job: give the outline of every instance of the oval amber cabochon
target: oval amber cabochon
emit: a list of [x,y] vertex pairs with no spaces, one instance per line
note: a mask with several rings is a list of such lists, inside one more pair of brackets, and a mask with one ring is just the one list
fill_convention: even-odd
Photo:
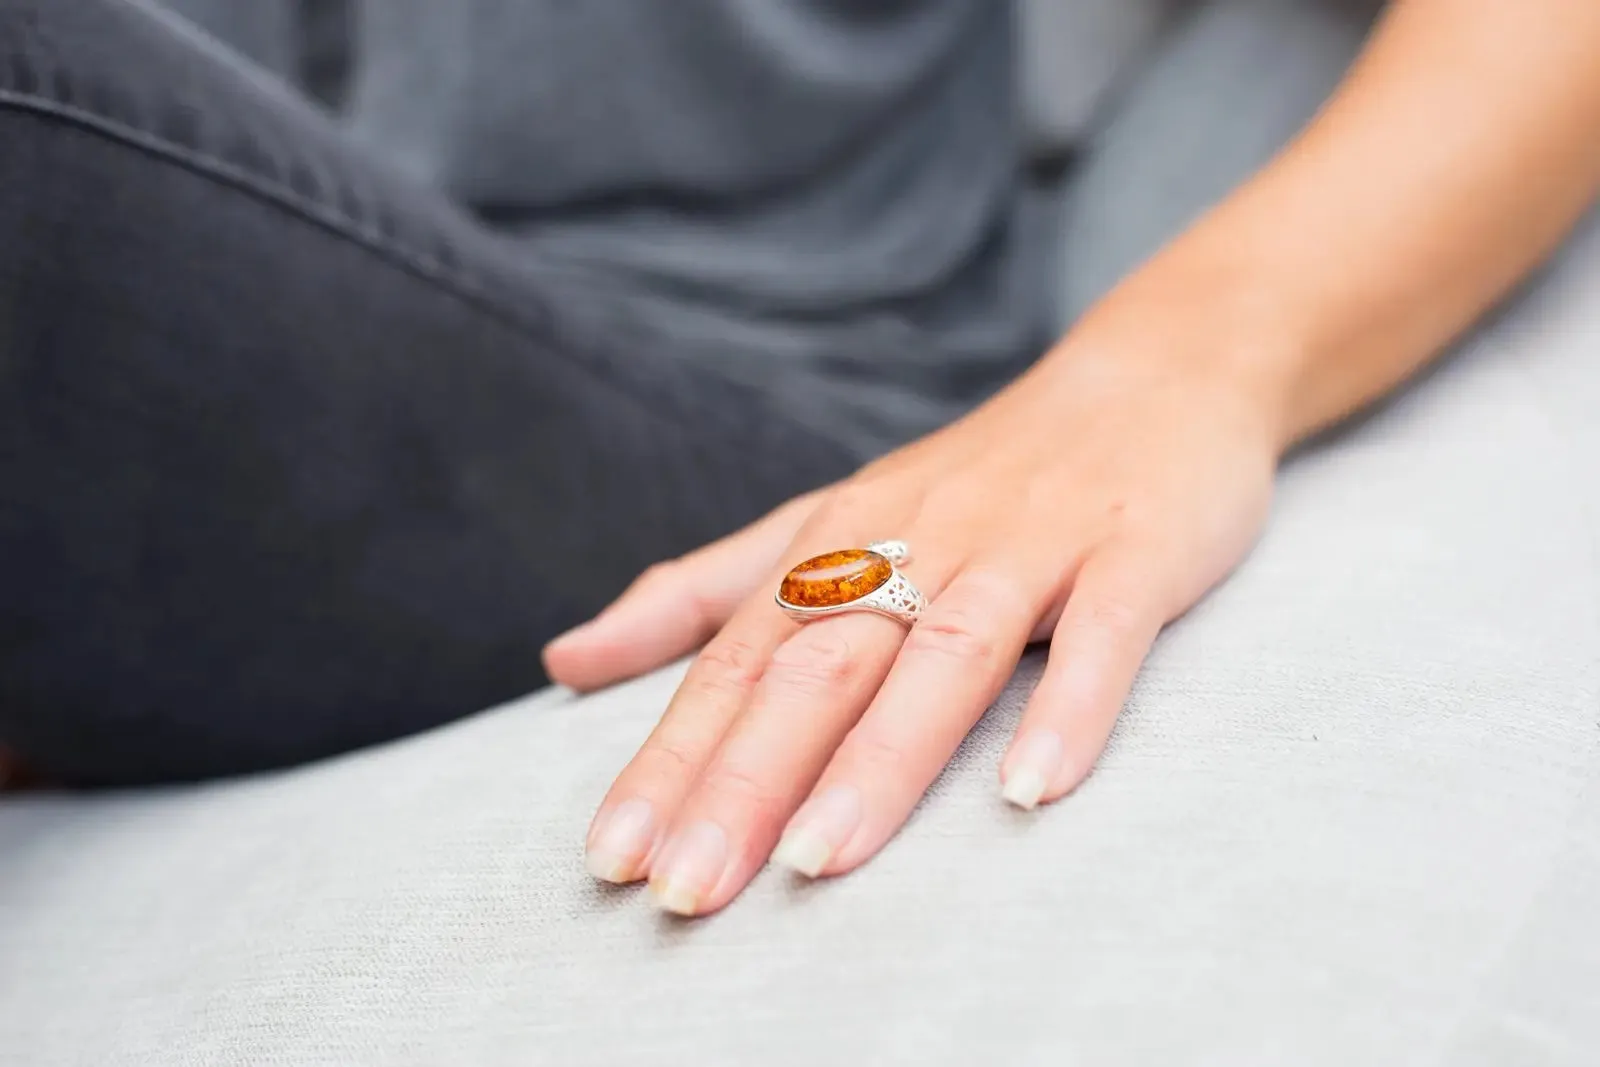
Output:
[[824,608],[844,605],[868,595],[889,581],[893,573],[890,561],[878,553],[859,548],[826,553],[802,562],[787,573],[780,586],[779,599],[786,604],[803,608]]

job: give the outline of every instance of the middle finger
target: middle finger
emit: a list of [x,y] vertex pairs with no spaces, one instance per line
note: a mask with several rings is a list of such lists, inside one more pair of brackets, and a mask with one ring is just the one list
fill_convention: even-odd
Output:
[[1019,553],[976,562],[957,576],[917,623],[871,705],[838,750],[816,788],[814,797],[795,817],[782,838],[778,860],[806,876],[842,873],[864,862],[892,837],[1009,679],[1039,618],[1045,613],[1058,588],[1060,561],[1041,559],[1036,566],[1018,565]]

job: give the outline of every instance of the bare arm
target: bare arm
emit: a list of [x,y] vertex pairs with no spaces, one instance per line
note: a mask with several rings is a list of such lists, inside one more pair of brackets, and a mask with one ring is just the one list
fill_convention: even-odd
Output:
[[1234,338],[1252,376],[1279,399],[1285,445],[1341,417],[1386,392],[1438,353],[1549,254],[1600,190],[1600,4],[1590,0],[1396,0],[1343,86],[1308,129],[1276,160],[1139,272],[1107,304],[1107,312],[1125,300],[1185,307]]
[[[808,875],[847,873],[890,839],[1013,671],[1027,641],[1049,638],[1050,658],[1001,767],[1004,797],[1023,808],[1067,797],[1097,761],[1141,663],[1163,625],[1189,607],[1245,557],[1266,516],[1276,466],[1283,448],[1389,390],[1448,344],[1555,247],[1600,186],[1600,0],[1396,0],[1347,83],[1301,138],[1251,181],[1126,280],[1024,378],[965,419],[728,539],[660,569],[589,627],[548,650],[552,674],[576,684],[602,684],[687,650],[717,628],[652,737],[613,786],[590,833],[590,868],[611,881],[650,878],[664,908],[698,915],[725,906],[777,847],[776,858]],[[932,601],[910,629],[856,612],[794,628],[771,603],[782,564],[892,534],[918,546],[909,573]],[[681,606],[717,604],[694,619]]]

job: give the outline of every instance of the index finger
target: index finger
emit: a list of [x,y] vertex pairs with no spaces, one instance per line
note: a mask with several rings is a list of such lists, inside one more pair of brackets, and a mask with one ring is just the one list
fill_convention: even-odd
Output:
[[591,826],[586,849],[586,867],[592,875],[608,882],[625,883],[644,879],[661,836],[701,770],[747,702],[775,649],[799,626],[772,608],[770,599],[758,595],[748,599],[729,622],[696,657],[657,726],[609,790]]
[[554,639],[543,651],[547,670],[554,681],[580,691],[590,691],[653,670],[695,650],[727,623],[740,605],[756,591],[816,504],[817,493],[793,499],[750,526],[681,558],[649,569],[595,619]]

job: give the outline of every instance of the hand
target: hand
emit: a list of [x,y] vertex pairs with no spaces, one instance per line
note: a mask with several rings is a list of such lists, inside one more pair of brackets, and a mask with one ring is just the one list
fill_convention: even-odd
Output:
[[[1135,298],[1087,325],[1000,396],[960,422],[871,465],[843,483],[797,500],[722,542],[651,570],[596,620],[553,643],[545,656],[553,678],[587,690],[665,664],[706,641],[658,726],[609,791],[588,836],[589,867],[600,878],[623,883],[648,877],[662,907],[686,915],[715,912],[738,894],[778,846],[777,859],[809,876],[848,873],[889,841],[1007,680],[1029,641],[1050,640],[1049,663],[1001,768],[1004,797],[1024,809],[1067,795],[1089,774],[1159,629],[1194,603],[1244,556],[1264,520],[1281,441],[1273,405],[1219,346],[1196,344],[1193,330],[1152,330],[1152,312]],[[787,567],[812,555],[902,537],[916,554],[906,570],[931,603],[914,628],[861,612],[796,625],[773,604],[772,594]]]

